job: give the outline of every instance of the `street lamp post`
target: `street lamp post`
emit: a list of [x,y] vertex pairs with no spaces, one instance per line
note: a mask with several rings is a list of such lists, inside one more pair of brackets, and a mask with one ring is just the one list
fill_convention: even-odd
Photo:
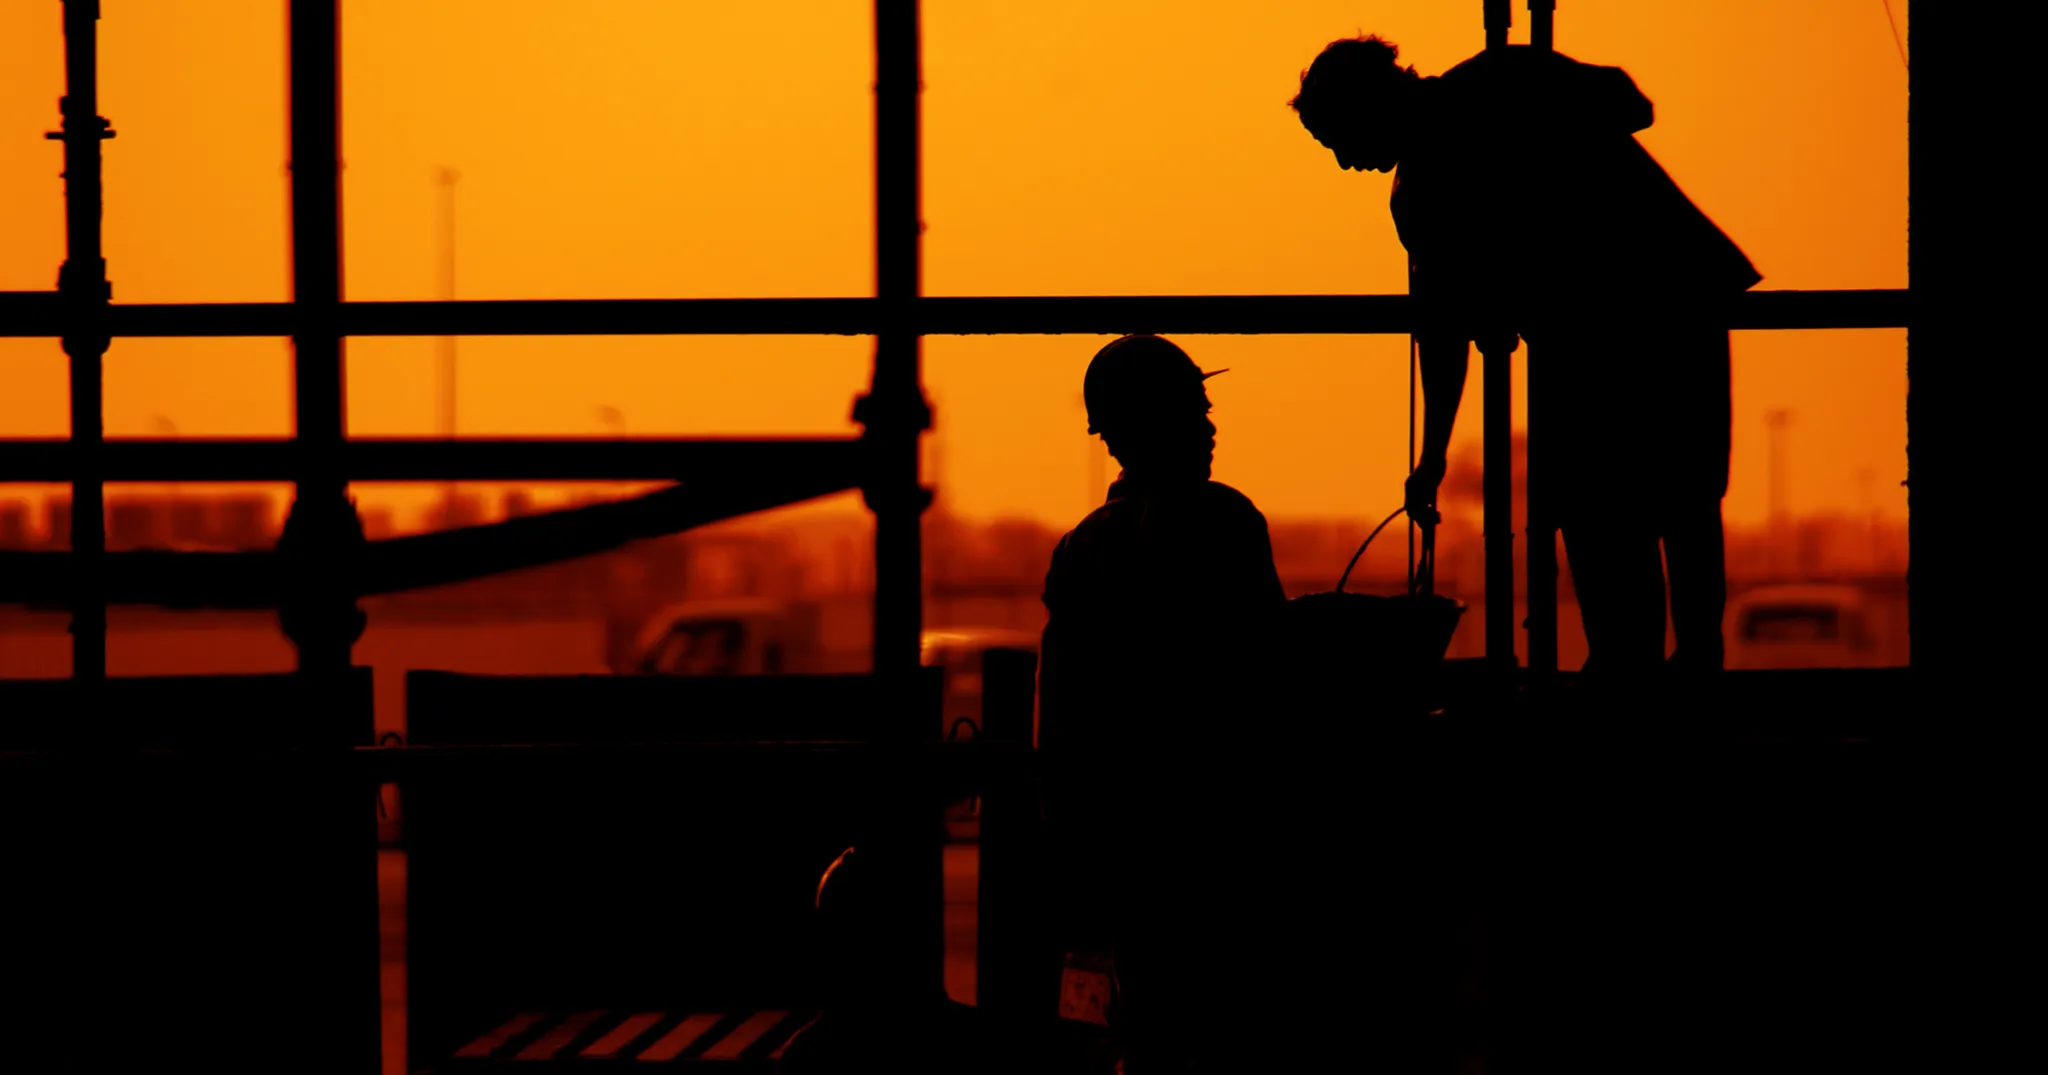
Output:
[[1765,420],[1769,433],[1769,473],[1768,488],[1770,525],[1772,533],[1773,560],[1780,575],[1786,571],[1787,557],[1786,546],[1791,535],[1791,528],[1787,500],[1786,449],[1785,436],[1792,414],[1786,409],[1775,409],[1766,413]]
[[[174,547],[178,540],[177,528],[179,524],[178,515],[181,499],[181,483],[173,479],[167,483],[167,492],[168,536]],[[176,440],[178,435],[176,425],[164,415],[154,415],[152,421],[157,434],[167,440]]]
[[[442,167],[437,174],[441,223],[440,293],[443,301],[454,301],[456,294],[455,198],[459,173],[452,168]],[[454,336],[444,336],[439,339],[439,374],[440,432],[445,439],[453,440],[456,436],[456,393],[457,389],[456,340]],[[443,486],[444,510],[450,519],[454,518],[457,494],[456,483],[452,479]]]

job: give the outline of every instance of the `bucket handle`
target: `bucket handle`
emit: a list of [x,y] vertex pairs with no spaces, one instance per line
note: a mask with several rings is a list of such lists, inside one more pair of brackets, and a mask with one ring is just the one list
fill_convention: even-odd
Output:
[[[1410,588],[1411,595],[1432,595],[1435,562],[1434,547],[1434,526],[1423,526],[1423,545],[1413,582]],[[1405,506],[1391,514],[1372,531],[1351,558],[1337,584],[1336,593],[1343,593],[1350,574],[1369,545],[1386,526],[1405,512]]]

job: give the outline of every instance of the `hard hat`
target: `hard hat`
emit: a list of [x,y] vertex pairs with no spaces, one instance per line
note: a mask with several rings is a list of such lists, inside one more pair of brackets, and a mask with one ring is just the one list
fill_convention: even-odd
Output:
[[1084,397],[1089,419],[1089,433],[1098,434],[1141,415],[1174,406],[1177,396],[1191,403],[1202,398],[1198,391],[1205,380],[1228,370],[1202,371],[1180,347],[1160,336],[1127,334],[1102,348],[1092,359],[1084,379]]

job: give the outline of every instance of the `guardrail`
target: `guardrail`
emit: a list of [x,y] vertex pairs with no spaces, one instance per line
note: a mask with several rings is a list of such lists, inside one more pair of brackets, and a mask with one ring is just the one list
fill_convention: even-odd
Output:
[[[1407,295],[1198,295],[1194,296],[1135,296],[554,300],[351,302],[335,305],[327,325],[341,336],[733,335],[1117,335],[1134,332],[1197,334],[1407,334],[1413,329],[1413,301]],[[1765,290],[1739,294],[1728,305],[1728,327],[1737,330],[1902,328],[1908,325],[1909,292],[1900,288],[1859,290]],[[288,337],[303,329],[303,315],[290,303],[242,304],[113,304],[104,308],[99,325],[111,337]],[[0,304],[0,337],[59,337],[73,324],[53,293]]]

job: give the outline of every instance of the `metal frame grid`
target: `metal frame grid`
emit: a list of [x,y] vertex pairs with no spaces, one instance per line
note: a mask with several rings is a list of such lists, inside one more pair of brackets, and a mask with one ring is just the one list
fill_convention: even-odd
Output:
[[[463,576],[426,541],[366,544],[344,491],[351,480],[680,479],[692,485],[753,487],[755,496],[729,498],[746,511],[858,485],[877,519],[876,672],[914,670],[920,617],[919,516],[930,498],[919,482],[917,441],[931,420],[921,383],[920,338],[929,335],[1173,332],[1196,334],[1407,334],[1412,320],[1407,296],[1230,296],[931,298],[921,297],[919,13],[915,0],[876,2],[876,298],[345,302],[342,290],[337,2],[289,0],[293,300],[288,303],[112,304],[101,246],[100,143],[113,133],[97,110],[96,0],[65,0],[67,93],[62,104],[69,251],[56,292],[0,295],[0,336],[60,336],[70,360],[72,431],[68,441],[0,441],[0,481],[70,482],[74,507],[71,552],[0,554],[0,598],[68,603],[74,616],[74,677],[84,683],[105,678],[105,606],[128,602],[280,608],[304,669],[344,666],[362,620],[354,599],[404,580],[411,586]],[[826,333],[876,337],[871,391],[855,403],[860,438],[534,440],[349,439],[345,429],[344,355],[347,336]],[[114,336],[282,336],[295,340],[295,437],[289,440],[104,440],[100,359]],[[135,480],[294,481],[297,496],[278,554],[110,554],[104,545],[103,483]],[[1729,306],[1733,330],[1907,327],[1905,290],[1748,292]],[[1540,511],[1529,522],[1530,671],[1555,670],[1555,562]],[[1486,519],[1506,519],[1509,376],[1505,355],[1485,355]],[[1512,533],[1497,524],[1486,527],[1488,590],[1513,577]],[[1512,616],[1488,617],[1489,660],[1515,664]],[[1487,47],[1505,47],[1511,12],[1509,0],[1485,0]],[[1533,45],[1548,48],[1554,0],[1530,0]],[[717,516],[700,510],[644,524],[671,529]],[[587,549],[623,536],[592,517]],[[364,560],[388,565],[362,573]]]
[[[67,441],[0,440],[0,482],[69,482],[73,504],[70,552],[0,554],[0,599],[69,605],[73,619],[73,681],[86,714],[106,678],[106,606],[117,603],[277,608],[308,688],[340,683],[363,625],[358,596],[501,571],[849,488],[861,488],[876,520],[875,674],[914,691],[921,620],[920,516],[930,501],[919,472],[919,440],[931,421],[920,379],[923,335],[1175,333],[1204,334],[1409,334],[1412,316],[1407,296],[921,297],[919,0],[875,0],[876,294],[874,298],[677,300],[346,302],[343,291],[339,142],[338,0],[289,0],[292,301],[272,304],[113,304],[101,244],[101,142],[114,136],[96,101],[98,0],[63,0],[67,88],[61,106],[67,204],[67,256],[55,292],[0,294],[0,337],[60,337],[70,362],[71,434]],[[344,354],[350,335],[823,334],[875,336],[871,390],[855,402],[859,438],[765,439],[353,439],[346,436]],[[101,359],[115,336],[286,336],[295,342],[295,436],[288,440],[104,440]],[[485,538],[452,533],[367,543],[346,489],[351,480],[678,479],[677,489],[638,501],[507,523],[525,528]],[[297,496],[274,553],[107,553],[103,483],[135,480],[293,481]],[[1730,329],[1910,328],[1908,290],[1748,292],[1728,306]],[[1508,508],[1509,379],[1506,354],[1484,356],[1486,575],[1488,590],[1511,593],[1514,567]],[[1554,531],[1530,512],[1530,674],[1556,669]],[[933,900],[907,900],[902,926],[937,976],[936,856],[907,855],[896,880],[929,889]],[[1507,615],[1487,617],[1488,662],[1513,684],[1515,623]],[[1484,0],[1488,48],[1506,46],[1509,0]],[[1529,0],[1535,47],[1550,47],[1553,0]],[[910,721],[897,721],[894,746],[920,748]]]

